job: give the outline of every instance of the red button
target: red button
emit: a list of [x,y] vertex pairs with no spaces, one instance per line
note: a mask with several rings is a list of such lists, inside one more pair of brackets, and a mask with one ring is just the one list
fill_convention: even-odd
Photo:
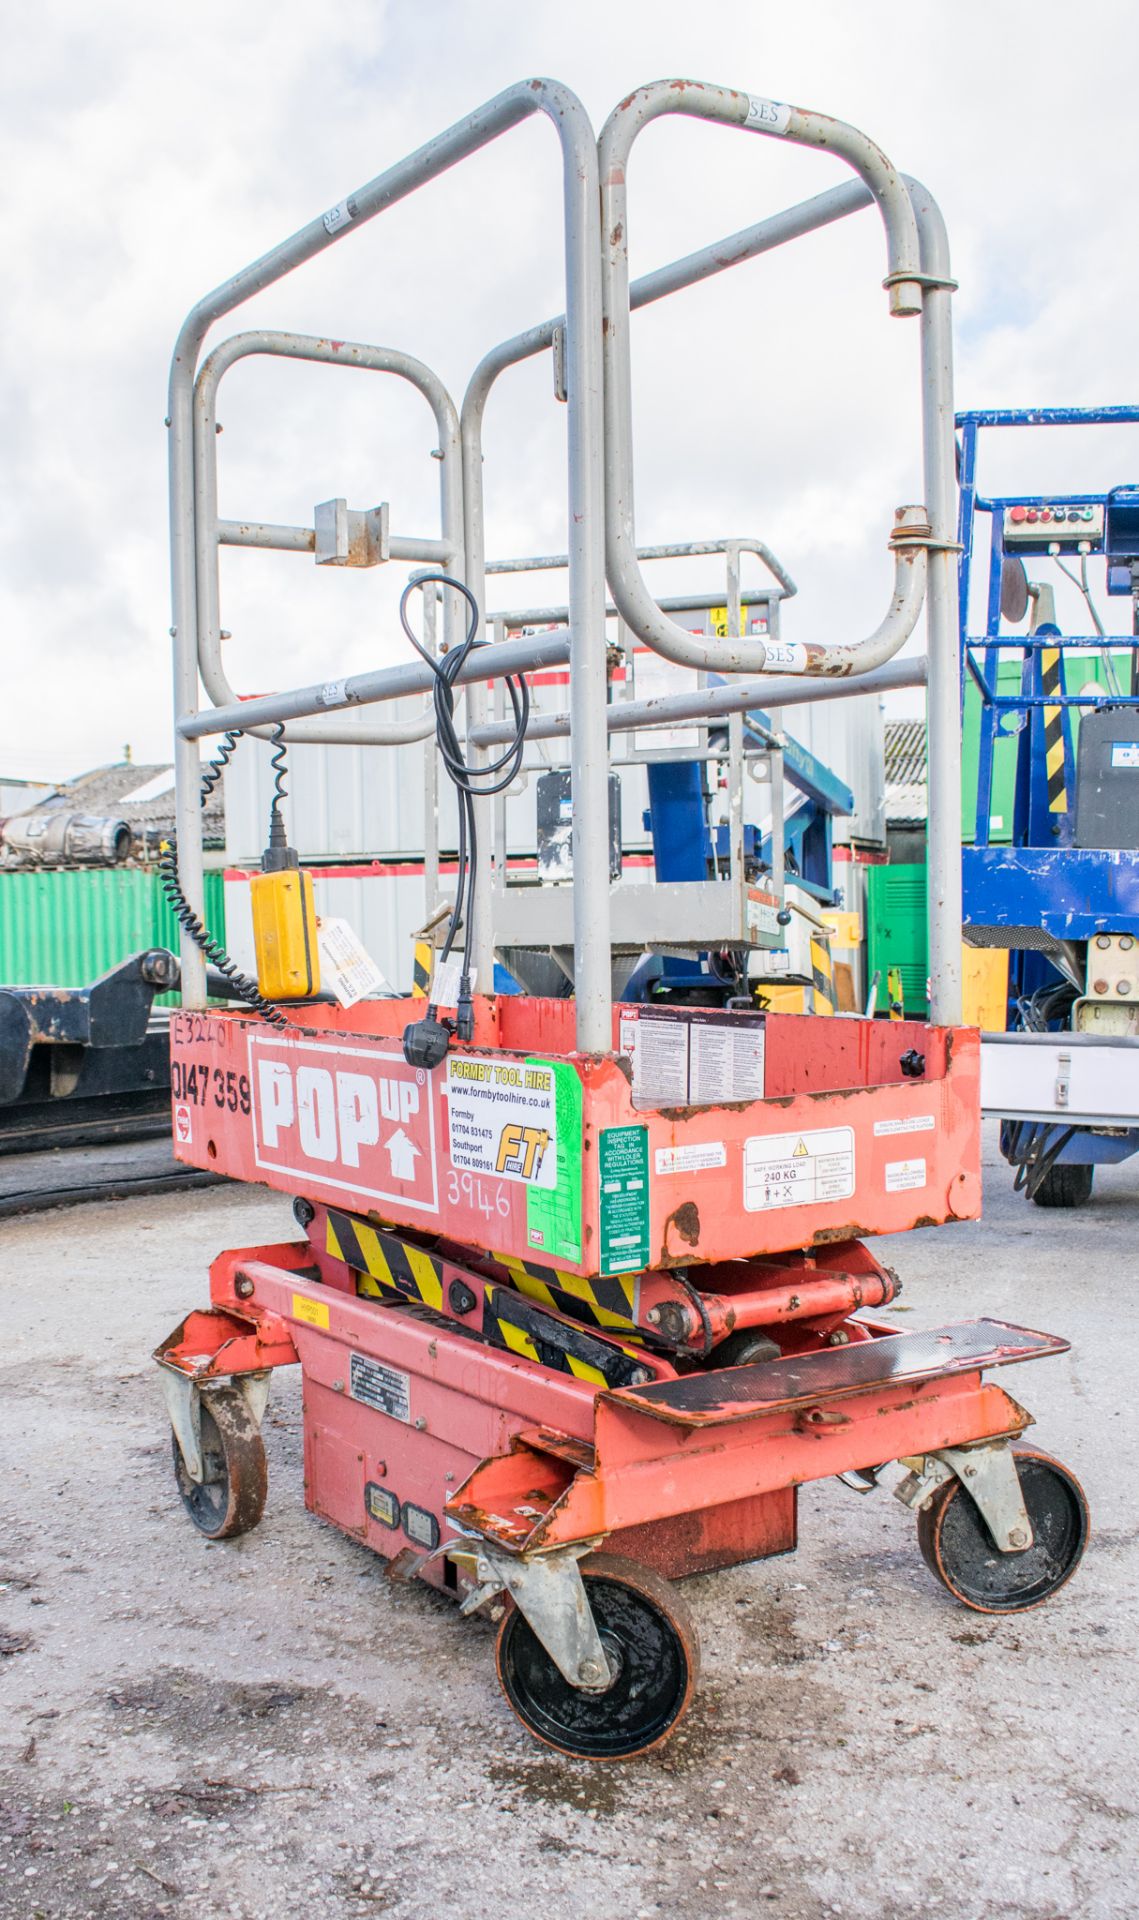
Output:
[[1026,513],[1026,520],[1034,524],[1040,517],[1036,509],[1029,508]]
[[1013,524],[1021,524],[1026,520],[1027,514],[1025,507],[1021,506],[1014,506],[1010,512],[1010,519]]

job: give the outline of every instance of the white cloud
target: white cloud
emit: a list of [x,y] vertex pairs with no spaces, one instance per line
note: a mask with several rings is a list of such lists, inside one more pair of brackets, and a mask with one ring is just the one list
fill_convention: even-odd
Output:
[[[268,14],[208,0],[190,12],[119,0],[91,9],[52,0],[8,18],[0,93],[0,244],[8,273],[0,320],[0,615],[4,668],[0,769],[9,774],[61,774],[117,755],[127,739],[140,759],[162,758],[170,740],[164,418],[167,361],[181,317],[203,291],[515,78],[547,71],[578,90],[596,126],[631,86],[665,72],[723,81],[831,111],[863,127],[943,204],[959,279],[958,394],[961,405],[1077,403],[1131,398],[1130,318],[1139,271],[1125,235],[1133,144],[1134,7],[1119,0],[1074,13],[1069,0],[996,8],[976,0],[899,10],[881,0],[725,0],[704,10],[670,0],[579,0],[571,10],[521,0],[281,3]],[[755,532],[779,550],[802,587],[786,627],[795,637],[852,637],[877,621],[890,579],[884,542],[895,503],[918,497],[916,327],[886,318],[880,232],[869,213],[741,269],[635,320],[638,530],[645,541]],[[548,128],[531,123],[237,313],[230,324],[283,326],[406,347],[436,367],[457,396],[485,347],[562,306],[557,146]],[[372,376],[248,363],[228,375],[221,410],[222,511],[302,521],[331,493],[363,506],[388,497],[397,530],[433,530],[437,482],[430,417],[417,399]],[[629,173],[633,272],[643,271],[844,177],[834,161],[691,123],[668,122],[646,132]],[[228,558],[224,583],[232,678],[244,688],[313,679],[396,655],[393,578],[318,574],[304,559]],[[546,359],[505,376],[487,419],[487,479],[492,551],[563,546],[563,412],[552,403]],[[1080,483],[1135,477],[1134,440],[1120,433],[1082,448]],[[1069,470],[1064,447],[1046,456],[1061,477]]]

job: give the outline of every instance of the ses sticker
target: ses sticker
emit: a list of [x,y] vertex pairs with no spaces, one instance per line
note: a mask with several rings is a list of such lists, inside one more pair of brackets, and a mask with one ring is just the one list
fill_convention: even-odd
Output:
[[557,1184],[556,1077],[553,1065],[465,1054],[448,1058],[447,1081],[451,1163],[457,1170],[508,1179],[530,1188],[553,1189]]

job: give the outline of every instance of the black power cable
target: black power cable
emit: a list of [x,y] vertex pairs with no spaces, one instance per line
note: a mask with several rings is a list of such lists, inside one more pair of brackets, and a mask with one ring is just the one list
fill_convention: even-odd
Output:
[[[161,843],[158,867],[162,889],[176,920],[211,964],[224,976],[227,991],[235,998],[243,1000],[268,1023],[280,1029],[290,1024],[279,1009],[262,995],[256,982],[243,974],[191,907],[182,889],[178,870],[176,834]],[[221,750],[208,765],[202,777],[199,803],[204,808],[243,734],[236,728],[225,733]],[[274,794],[271,812],[271,830],[279,818],[279,802],[284,793],[283,776],[283,725],[274,729]]]
[[[464,955],[454,1026],[438,1018],[434,996],[429,1001],[426,1017],[405,1029],[403,1047],[408,1064],[432,1068],[444,1058],[454,1031],[463,1042],[472,1039],[474,1026],[470,966],[474,945],[474,905],[479,855],[474,799],[500,794],[515,780],[521,768],[530,709],[530,692],[524,676],[504,676],[516,723],[513,738],[499,758],[472,766],[466,759],[454,718],[456,682],[473,649],[479,645],[480,609],[466,584],[443,573],[427,574],[409,583],[401,597],[398,616],[406,636],[432,672],[437,746],[446,771],[457,792],[459,821],[456,895],[438,965],[448,960],[460,928],[464,929]],[[430,653],[408,623],[407,608],[412,592],[438,586],[459,593],[467,603],[468,622],[465,638],[458,646],[437,658]]]

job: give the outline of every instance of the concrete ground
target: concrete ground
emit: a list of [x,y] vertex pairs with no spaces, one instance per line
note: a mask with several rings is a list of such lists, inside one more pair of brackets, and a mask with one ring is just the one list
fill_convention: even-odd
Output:
[[532,1742],[510,1715],[494,1681],[491,1630],[423,1587],[391,1588],[370,1553],[305,1514],[302,1504],[298,1382],[279,1375],[266,1422],[271,1494],[263,1525],[241,1541],[210,1546],[190,1527],[173,1492],[167,1430],[148,1353],[188,1307],[204,1299],[206,1262],[219,1248],[291,1236],[284,1200],[237,1187],[75,1209],[3,1225],[0,1369],[0,1914],[7,1920],[199,1920],[374,1915],[613,1920],[734,1915],[862,1920],[1103,1920],[1137,1913],[1135,1727],[1138,1442],[1133,1407],[1137,1344],[1139,1175],[1132,1165],[1098,1174],[1095,1203],[1076,1214],[1042,1211],[1011,1195],[1009,1173],[990,1150],[984,1221],[883,1243],[906,1280],[900,1328],[985,1312],[1067,1335],[1074,1352],[1004,1377],[1039,1418],[1035,1437],[1080,1475],[1093,1506],[1094,1539],[1075,1581],[1041,1611],[1003,1621],[962,1610],[925,1572],[910,1515],[884,1491],[865,1499],[832,1482],[804,1493],[798,1555],[689,1582],[705,1652],[701,1693],[682,1733],[661,1755],[615,1769],[564,1761]]

